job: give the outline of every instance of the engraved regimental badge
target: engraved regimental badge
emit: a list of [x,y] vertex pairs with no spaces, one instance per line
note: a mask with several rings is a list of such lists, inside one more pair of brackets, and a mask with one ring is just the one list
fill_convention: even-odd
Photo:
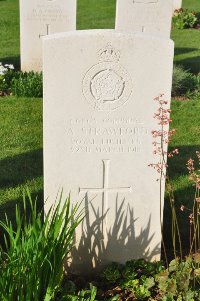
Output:
[[129,98],[131,94],[132,90],[132,84],[131,79],[126,70],[121,67],[119,63],[120,57],[120,53],[116,50],[109,44],[103,49],[99,50],[99,63],[88,70],[83,80],[83,93],[85,97],[88,102],[94,109],[102,111],[109,111],[114,110],[118,108],[124,104]]

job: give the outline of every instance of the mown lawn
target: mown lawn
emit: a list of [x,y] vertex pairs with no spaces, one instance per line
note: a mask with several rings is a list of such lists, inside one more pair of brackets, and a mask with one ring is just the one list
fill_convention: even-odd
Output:
[[183,30],[173,30],[172,33],[172,38],[175,42],[175,60],[174,58],[175,63],[184,66],[184,68],[190,70],[191,72],[198,73],[200,72],[200,50],[199,46],[200,36],[200,30],[192,29],[191,29]]
[[5,206],[9,208],[9,207],[16,203],[21,198],[24,188],[29,188],[32,194],[39,195],[40,200],[42,196],[43,184],[42,135],[42,99],[27,99],[21,98],[9,97],[0,99],[0,139],[1,143],[0,154],[0,204],[4,206],[0,210],[4,212]]
[[116,0],[98,0],[100,1],[94,0],[78,0],[77,2],[78,6],[77,19],[77,28],[81,30],[84,29],[110,29],[114,28],[115,24],[115,8]]
[[2,0],[4,1],[0,1],[0,62],[8,63],[12,63],[16,66],[15,67],[19,68],[20,60],[20,53],[19,46],[20,48],[19,37],[19,17],[18,0]]
[[191,10],[191,11],[195,11],[200,12],[200,1],[198,0],[183,0],[183,8],[187,8]]
[[[171,38],[175,41],[175,63],[183,65],[185,68],[193,72],[198,73],[200,72],[200,50],[199,46],[200,36],[200,30],[189,29],[185,30],[172,30]],[[200,13],[200,1],[198,0],[183,0],[183,7],[195,12]]]
[[[0,99],[0,139],[1,143],[0,154],[0,204],[2,204],[0,211],[3,213],[7,207],[9,212],[11,204],[15,203],[21,198],[22,192],[25,187],[29,187],[32,194],[37,195],[42,201],[43,183],[42,138],[42,99],[27,99],[10,97]],[[200,112],[200,102],[196,101],[173,101],[172,105],[173,113],[172,115],[173,123],[172,127],[176,128],[176,134],[169,148],[179,147],[180,154],[169,161],[169,173],[175,189],[176,205],[178,209],[181,204],[188,204],[192,202],[194,187],[188,182],[186,163],[190,157],[195,157],[195,151],[200,149],[200,124],[199,120]],[[19,51],[19,19],[18,0],[5,0],[0,2],[0,62],[13,63],[18,69],[20,60]],[[113,28],[115,20],[115,0],[78,0],[78,12],[77,25],[78,29],[105,28]],[[200,72],[200,56],[199,52],[200,30],[172,30],[172,37],[175,42],[175,62],[181,64],[187,68],[195,72]],[[200,0],[183,0],[183,6],[200,12]],[[185,223],[185,216],[182,222]]]

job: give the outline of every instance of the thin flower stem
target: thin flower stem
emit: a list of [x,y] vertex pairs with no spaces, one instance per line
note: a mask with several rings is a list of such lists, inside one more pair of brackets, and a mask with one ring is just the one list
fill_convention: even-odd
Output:
[[[172,219],[172,223],[174,226],[174,231],[177,231],[178,238],[179,244],[180,255],[181,261],[183,257],[182,250],[182,243],[180,231],[177,217],[176,210],[174,203],[174,195],[173,191],[174,191],[169,179],[169,177],[167,174],[166,179],[166,185],[168,188],[168,194],[171,208],[171,212],[173,212]],[[174,251],[176,254],[176,249],[174,245]],[[172,236],[173,238],[173,234],[172,232]]]
[[[192,252],[194,241],[195,243],[195,238],[197,229],[197,225],[194,229],[194,233],[193,238],[191,242],[190,253],[189,252],[190,256],[192,256]],[[191,237],[192,239],[192,236]],[[195,253],[196,253],[196,252],[195,251]]]
[[177,218],[176,211],[174,208],[175,213],[175,217],[176,227],[178,234],[179,245],[180,251],[180,257],[182,261],[183,258],[182,247],[182,243],[181,238],[180,231]]
[[160,179],[160,223],[161,235],[162,243],[164,254],[165,259],[167,268],[169,267],[167,256],[166,249],[164,241],[163,233],[163,229],[162,214],[162,179]]
[[[166,176],[167,172],[166,171],[167,167],[166,156],[167,156],[166,145],[170,142],[171,138],[176,131],[173,129],[169,130],[169,123],[171,122],[170,115],[171,110],[166,107],[168,102],[163,99],[163,94],[161,94],[155,98],[159,105],[157,111],[154,115],[154,118],[158,120],[158,125],[160,125],[160,130],[152,130],[152,135],[155,140],[151,143],[155,146],[154,147],[153,153],[161,156],[159,162],[150,164],[150,166],[157,170],[159,174],[159,179],[158,179],[160,186],[160,224],[162,241],[163,249],[167,266],[168,264],[167,256],[163,233],[163,221],[162,223],[163,215],[163,206],[162,202],[163,194],[163,180],[168,178]],[[182,248],[180,232],[174,204],[174,199],[173,192],[171,195],[169,192],[170,199],[170,203],[172,215],[172,237],[173,249],[175,258],[177,258],[176,245],[176,236],[178,235],[180,249],[181,259],[182,257]],[[176,154],[178,154],[178,149],[176,149],[171,152],[167,155],[172,158]],[[166,183],[167,185],[167,180]]]
[[[163,248],[165,256],[166,263],[167,267],[169,267],[168,262],[167,256],[166,249],[163,236],[163,230],[162,213],[162,182],[163,176],[166,176],[163,173],[163,169],[161,170],[160,185],[160,220],[161,226],[162,240]],[[164,139],[163,134],[161,136],[161,142],[162,158],[161,156],[162,165],[160,166],[165,166],[163,165],[165,162],[164,146],[163,143]],[[164,128],[162,123],[161,129],[162,128],[162,134],[164,131]],[[163,114],[162,112],[162,116],[163,118]],[[161,107],[163,107],[162,104]]]

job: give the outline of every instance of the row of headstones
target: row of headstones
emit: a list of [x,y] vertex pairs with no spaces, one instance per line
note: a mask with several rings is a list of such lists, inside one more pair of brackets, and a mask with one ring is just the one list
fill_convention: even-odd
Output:
[[[42,37],[50,34],[68,31],[72,30],[76,30],[76,0],[20,0],[20,17],[21,39],[21,67],[22,71],[42,71]],[[116,30],[120,31],[143,32],[154,34],[158,34],[164,37],[169,37],[171,28],[171,19],[173,10],[181,7],[182,0],[122,0],[117,0],[116,23]]]
[[[77,247],[72,254],[73,268],[80,270],[83,266],[83,272],[88,273],[90,268],[103,265],[111,261],[124,262],[133,258],[159,259],[161,253],[160,206],[164,199],[164,180],[160,194],[160,185],[154,170],[147,166],[160,160],[160,154],[153,155],[151,130],[160,130],[160,126],[153,117],[158,105],[153,99],[160,93],[164,93],[164,98],[170,100],[172,79],[174,44],[169,38],[172,13],[172,0],[117,0],[117,30],[99,30],[73,31],[48,35],[49,32],[62,31],[67,25],[69,29],[75,29],[75,16],[76,6],[74,0],[66,0],[39,2],[33,9],[33,0],[21,0],[22,40],[26,34],[26,43],[22,42],[22,55],[23,69],[27,68],[31,58],[30,53],[36,54],[35,58],[40,57],[41,50],[38,44],[42,35],[47,35],[43,39],[44,109],[44,186],[46,203],[45,211],[55,202],[58,191],[62,189],[65,196],[70,192],[72,203],[83,199],[86,217],[77,232]],[[42,68],[34,60],[31,68]]]

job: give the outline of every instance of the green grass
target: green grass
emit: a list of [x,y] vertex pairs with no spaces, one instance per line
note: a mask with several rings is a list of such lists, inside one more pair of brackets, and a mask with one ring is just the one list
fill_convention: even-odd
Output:
[[0,203],[5,204],[9,202],[15,203],[21,198],[23,189],[28,186],[32,194],[37,194],[42,195],[43,184],[42,141],[42,103],[41,99],[26,99],[22,98],[18,99],[13,97],[0,98],[0,139],[1,143],[0,158]]
[[174,60],[176,64],[183,65],[185,69],[187,69],[195,73],[199,73],[200,71],[200,55],[199,48],[200,34],[200,30],[190,29],[185,29],[183,30],[173,30],[172,33],[172,38],[175,42],[175,58]]
[[77,28],[81,30],[84,29],[110,29],[114,28],[115,24],[115,4],[116,0],[78,0],[77,4],[78,4],[77,24]]
[[19,33],[19,16],[18,1],[16,0],[2,0],[4,1],[0,1],[0,62],[11,63],[12,63],[18,68],[20,64]]
[[187,8],[193,11],[196,11],[200,12],[200,1],[198,0],[183,0],[183,8]]
[[[189,225],[188,212],[181,212],[180,208],[182,204],[192,209],[195,191],[195,187],[189,179],[188,172],[186,165],[187,162],[190,158],[195,159],[196,168],[198,169],[198,161],[196,155],[196,151],[200,151],[200,124],[199,120],[200,110],[200,100],[190,101],[174,101],[172,103],[172,112],[171,117],[173,121],[170,127],[176,129],[176,132],[169,146],[170,151],[176,148],[179,148],[179,155],[175,156],[172,158],[168,159],[169,169],[168,167],[169,176],[175,192],[175,206],[177,209],[178,217],[182,235],[184,246],[188,248],[188,242],[185,237],[189,237]],[[171,226],[170,221],[171,210],[169,204],[168,198],[166,196],[165,207],[164,222],[167,236],[166,240],[170,246],[169,230]]]
[[[200,71],[200,57],[199,48],[200,34],[200,30],[192,29],[187,29],[181,30],[176,29],[172,30],[171,38],[174,40],[175,44],[175,58],[174,60],[176,64],[180,64],[182,65],[187,69],[195,73],[199,73]],[[198,0],[183,0],[183,8],[187,8],[198,13],[200,13],[200,1]]]
[[169,173],[170,177],[173,181],[174,188],[177,194],[177,201],[180,206],[182,202],[185,204],[192,201],[192,195],[194,188],[188,178],[188,173],[186,165],[187,161],[192,158],[198,161],[196,157],[196,151],[200,151],[200,124],[199,120],[200,108],[200,101],[194,100],[196,101],[172,101],[172,112],[171,117],[173,121],[171,125],[172,128],[176,129],[176,132],[170,144],[170,149],[179,148],[179,155],[172,158],[168,160],[169,164]]

